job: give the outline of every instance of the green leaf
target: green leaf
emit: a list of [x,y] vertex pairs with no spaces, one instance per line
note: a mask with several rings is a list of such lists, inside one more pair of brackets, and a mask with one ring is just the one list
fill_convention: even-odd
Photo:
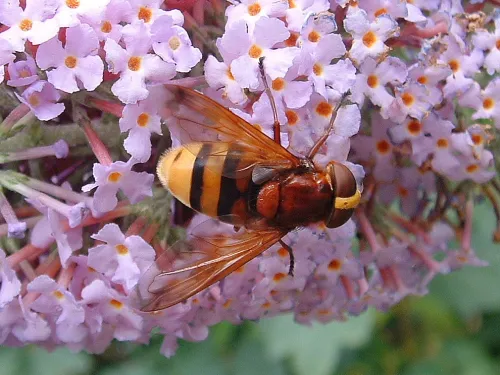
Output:
[[91,356],[85,353],[73,353],[66,349],[62,348],[49,353],[46,350],[32,346],[23,348],[11,348],[3,347],[0,351],[0,366],[2,375],[21,375],[28,374],[51,375],[64,375],[71,374],[76,375],[89,373],[93,366],[93,360]]
[[374,315],[372,310],[358,317],[353,317],[344,322],[335,322],[324,325],[315,324],[311,327],[300,325],[294,322],[292,316],[288,315],[262,320],[258,326],[262,338],[267,352],[277,360],[289,358],[296,373],[300,375],[304,374],[325,375],[332,373],[339,363],[341,353],[344,348],[356,348],[361,346],[369,339],[374,323]]
[[478,257],[489,262],[489,267],[468,267],[448,275],[443,275],[436,278],[431,285],[430,293],[446,301],[466,317],[485,311],[500,311],[500,305],[500,260],[500,246],[492,242],[492,235],[495,224],[494,214],[489,204],[483,203],[475,207],[472,243]]
[[460,340],[456,341],[450,341],[446,342],[442,349],[433,356],[409,365],[402,375],[419,375],[423,374],[430,375],[475,375],[479,374],[484,375],[493,375],[498,374],[500,369],[488,355],[488,352],[480,345],[471,340]]

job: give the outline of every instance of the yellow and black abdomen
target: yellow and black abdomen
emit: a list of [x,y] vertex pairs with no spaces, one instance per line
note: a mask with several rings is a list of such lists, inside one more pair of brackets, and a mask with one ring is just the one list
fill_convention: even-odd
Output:
[[[233,176],[239,166],[238,155],[239,151],[227,143],[219,142],[205,143],[192,143],[169,150],[161,157],[157,167],[157,174],[162,183],[179,201],[197,211],[229,223],[244,222],[248,219],[248,187],[252,176],[246,176],[238,179],[225,176]],[[237,216],[238,220],[232,220],[229,215]]]

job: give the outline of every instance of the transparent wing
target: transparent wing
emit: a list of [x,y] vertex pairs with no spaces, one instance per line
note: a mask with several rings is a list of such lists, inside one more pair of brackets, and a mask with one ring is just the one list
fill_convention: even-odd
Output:
[[[217,102],[189,88],[173,85],[165,85],[172,95],[165,104],[165,117],[176,120],[169,123],[169,127],[176,138],[188,149],[193,148],[190,144],[202,142],[222,142],[238,151],[244,158],[247,167],[264,162],[268,163],[272,160],[277,160],[276,163],[280,165],[286,165],[290,168],[299,166],[300,160],[280,145],[253,126]],[[206,156],[225,155],[224,147],[215,150]]]
[[162,310],[183,301],[222,279],[260,254],[284,236],[287,232],[276,230],[254,231],[241,230],[232,234],[220,233],[210,235],[192,234],[190,238],[184,241],[179,241],[171,248],[159,256],[152,267],[148,270],[143,278],[146,283],[138,292],[141,310],[145,312],[152,312]]

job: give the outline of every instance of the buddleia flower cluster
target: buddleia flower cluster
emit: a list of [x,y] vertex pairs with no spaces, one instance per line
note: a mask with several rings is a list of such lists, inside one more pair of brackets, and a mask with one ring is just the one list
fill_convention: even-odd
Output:
[[[500,184],[497,176],[500,118],[500,14],[495,1],[418,0],[287,0],[195,1],[151,0],[0,0],[0,295],[0,344],[10,346],[33,344],[50,349],[63,345],[74,351],[103,352],[113,340],[147,343],[153,329],[165,337],[160,351],[168,357],[175,353],[178,340],[204,341],[211,326],[224,320],[235,323],[291,313],[299,324],[346,319],[371,307],[384,311],[410,295],[424,295],[432,278],[468,266],[485,266],[471,247],[473,206],[486,200],[500,222]],[[314,159],[319,167],[333,160],[347,165],[364,185],[361,202],[351,220],[336,230],[316,224],[290,233],[283,239],[295,251],[295,276],[288,275],[289,259],[287,250],[277,244],[213,286],[181,303],[154,314],[142,313],[134,302],[134,291],[156,258],[185,233],[173,218],[171,197],[161,188],[154,175],[155,164],[164,150],[180,141],[170,132],[165,84],[172,83],[197,89],[225,106],[271,137],[273,133],[273,112],[259,72],[260,60],[276,106],[284,146],[297,155],[305,155],[326,130],[335,107],[340,105],[332,132]],[[187,232],[207,219],[198,214],[190,221]],[[500,242],[499,221],[492,237]]]

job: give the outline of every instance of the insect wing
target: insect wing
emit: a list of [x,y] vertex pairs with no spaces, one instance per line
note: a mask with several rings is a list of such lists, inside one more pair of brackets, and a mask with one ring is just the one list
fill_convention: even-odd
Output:
[[158,257],[153,267],[146,272],[145,279],[149,281],[147,291],[143,289],[138,291],[142,312],[152,312],[162,310],[183,301],[222,279],[260,254],[283,237],[287,233],[279,230],[259,231],[246,231],[242,230],[229,236],[223,233],[214,234],[209,236],[193,235],[185,241],[179,241],[170,249]]
[[[253,166],[260,163],[265,163],[270,166],[274,163],[280,168],[291,168],[299,166],[300,160],[280,145],[253,126],[217,102],[191,89],[174,85],[165,85],[172,95],[165,105],[169,112],[166,116],[175,120],[168,123],[174,137],[180,140],[184,147],[196,154],[199,148],[192,145],[201,142],[217,142],[219,146],[213,147],[213,151],[204,155],[205,157],[216,156],[222,156],[226,158],[233,158],[239,162],[239,171],[247,170],[250,172]],[[226,177],[235,177],[226,174]],[[230,147],[232,152],[227,152]]]

